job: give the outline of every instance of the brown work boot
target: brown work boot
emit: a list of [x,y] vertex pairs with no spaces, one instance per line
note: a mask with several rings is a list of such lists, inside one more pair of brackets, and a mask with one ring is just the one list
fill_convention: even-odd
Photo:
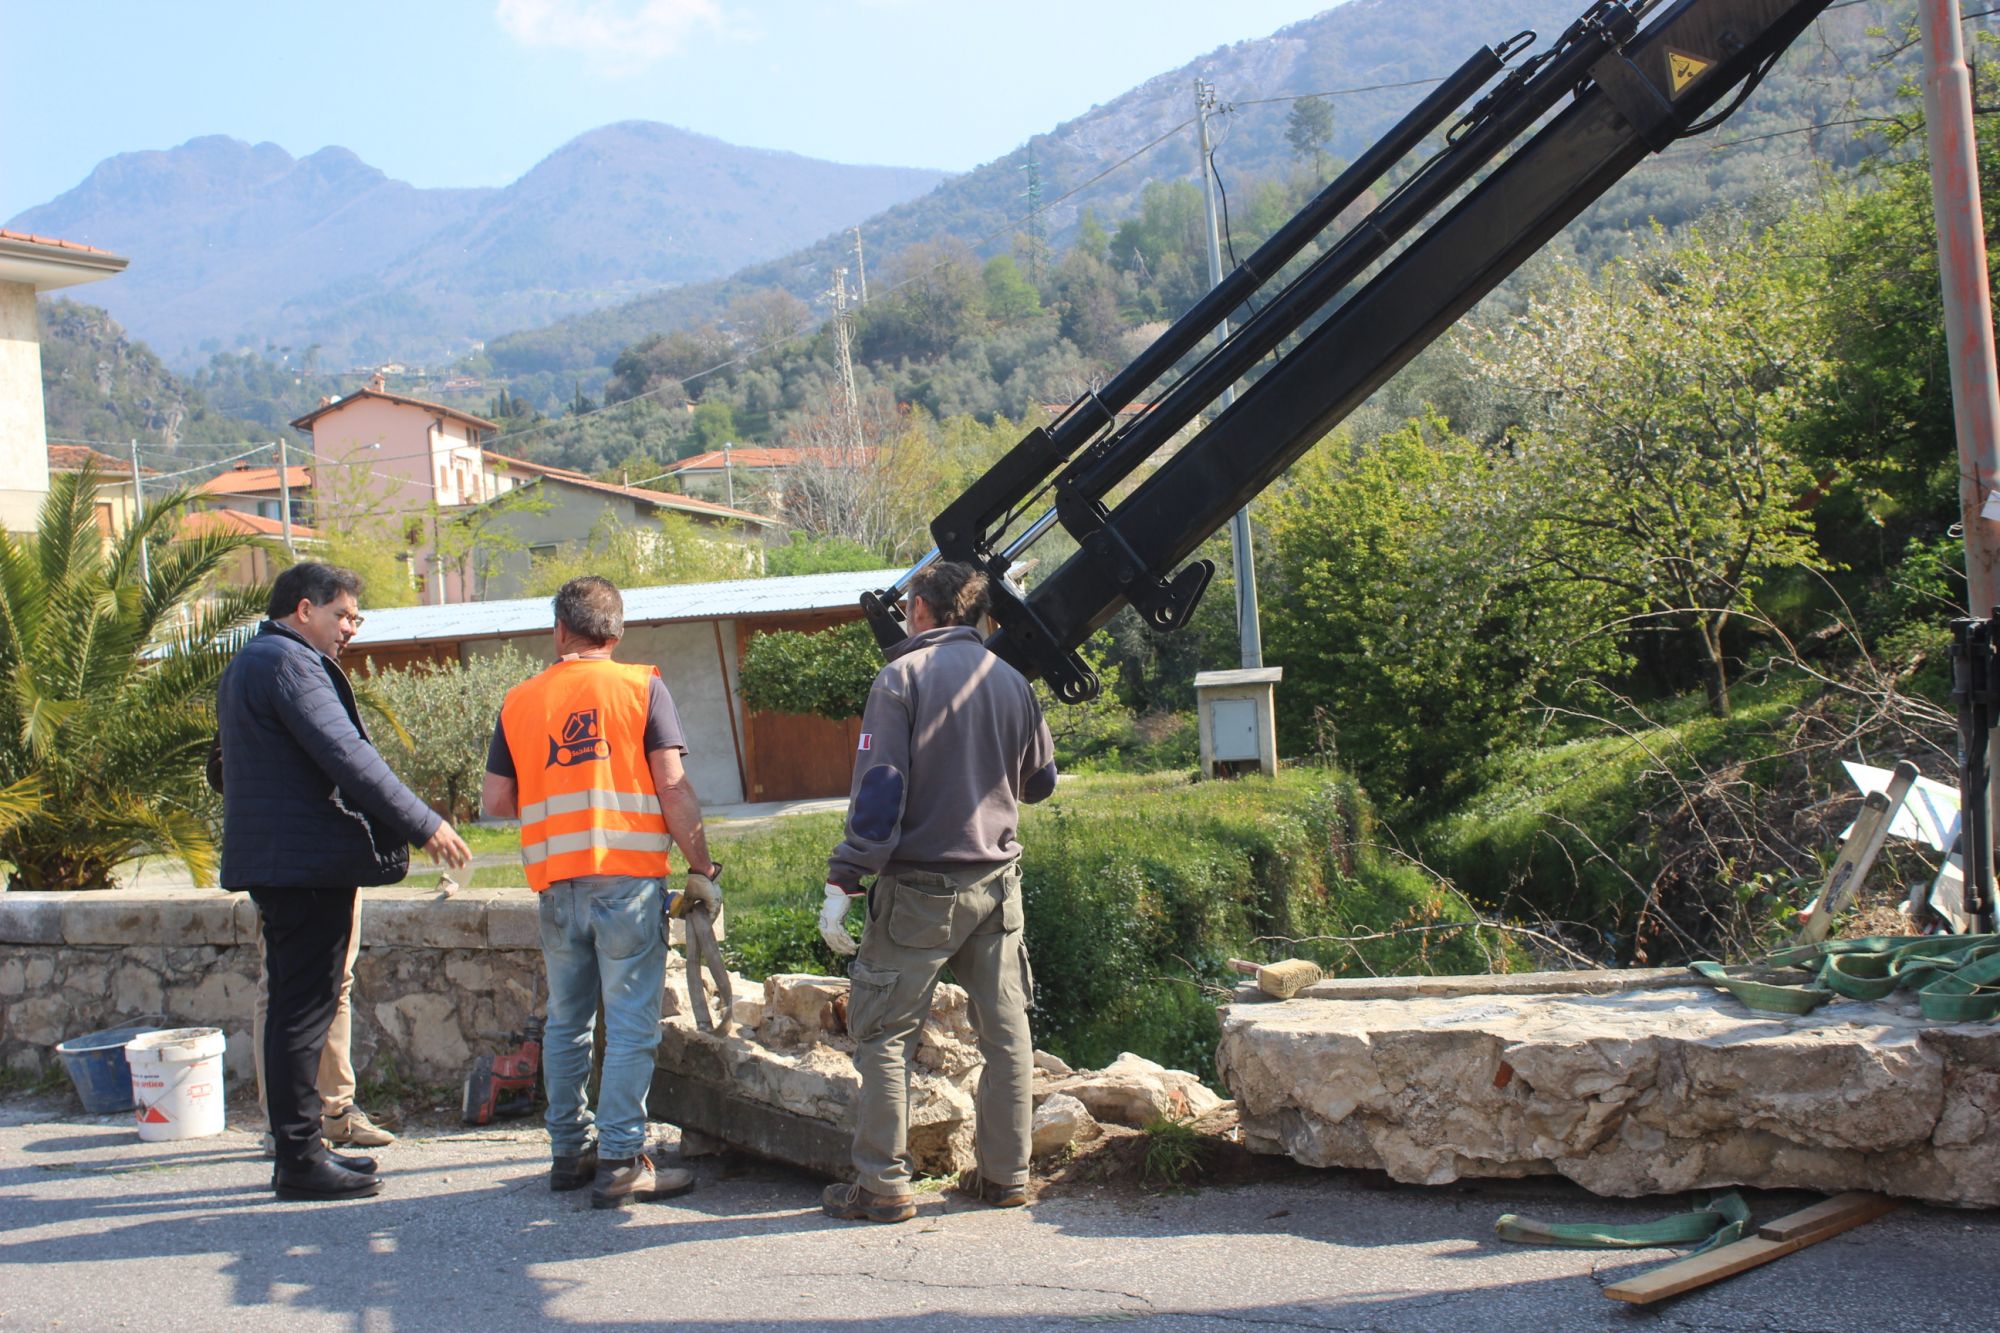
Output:
[[996,1208],[1024,1207],[1028,1201],[1026,1185],[1000,1185],[986,1178],[975,1168],[961,1173],[955,1185],[957,1191]]
[[596,1143],[590,1143],[576,1155],[554,1155],[548,1181],[552,1192],[571,1191],[591,1182],[597,1173],[599,1165]]
[[676,1168],[656,1169],[649,1157],[642,1154],[636,1157],[623,1159],[603,1158],[599,1160],[591,1197],[592,1208],[618,1208],[637,1203],[657,1201],[686,1193],[694,1187],[691,1172]]
[[917,1211],[913,1194],[879,1195],[871,1193],[858,1184],[839,1183],[827,1186],[823,1193],[823,1210],[828,1216],[843,1220],[866,1220],[882,1223],[896,1223],[914,1218]]

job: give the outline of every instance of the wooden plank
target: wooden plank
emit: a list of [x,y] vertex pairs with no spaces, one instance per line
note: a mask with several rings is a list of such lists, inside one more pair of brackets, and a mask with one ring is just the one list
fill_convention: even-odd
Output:
[[[1758,1227],[1757,1235],[1767,1240],[1786,1241],[1846,1217],[1854,1210],[1875,1208],[1859,1221],[1865,1221],[1894,1209],[1896,1205],[1882,1196],[1863,1192],[1847,1192],[1830,1198],[1803,1210]],[[1848,1222],[1849,1227],[1859,1222]]]
[[[1860,1225],[1899,1207],[1894,1201],[1878,1195],[1854,1193],[1842,1195],[1768,1224],[1759,1234],[1700,1255],[1663,1266],[1603,1288],[1608,1298],[1635,1304],[1648,1304],[1692,1290],[1769,1262]],[[1771,1239],[1763,1232],[1783,1233],[1786,1239]]]
[[1813,943],[1827,938],[1835,916],[1855,896],[1886,841],[1891,823],[1907,798],[1918,774],[1915,764],[1905,760],[1896,766],[1886,791],[1868,794],[1819,896],[1809,907],[1794,944]]

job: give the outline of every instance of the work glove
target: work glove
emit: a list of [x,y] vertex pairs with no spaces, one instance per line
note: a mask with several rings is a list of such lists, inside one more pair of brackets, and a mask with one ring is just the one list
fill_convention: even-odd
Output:
[[820,933],[829,948],[838,955],[849,956],[858,952],[858,944],[846,929],[845,922],[852,899],[849,893],[838,885],[827,883],[824,887],[824,902],[819,918]]
[[687,873],[682,892],[676,896],[669,910],[670,918],[681,919],[693,906],[700,905],[708,908],[712,920],[720,917],[722,898],[719,883],[722,876],[722,866],[712,862],[710,875],[702,875],[690,869]]

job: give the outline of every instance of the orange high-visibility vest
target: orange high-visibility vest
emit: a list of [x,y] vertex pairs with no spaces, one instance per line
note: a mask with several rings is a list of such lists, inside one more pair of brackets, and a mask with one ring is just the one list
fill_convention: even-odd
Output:
[[522,856],[530,886],[540,892],[556,881],[587,875],[667,876],[669,836],[643,745],[650,685],[657,668],[596,658],[560,661],[508,693],[501,714],[501,726],[516,769],[521,823]]

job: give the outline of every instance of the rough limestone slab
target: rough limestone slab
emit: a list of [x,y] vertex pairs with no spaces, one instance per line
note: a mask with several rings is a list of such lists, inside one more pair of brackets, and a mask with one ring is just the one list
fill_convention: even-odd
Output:
[[1623,991],[1685,987],[1690,973],[1685,967],[1434,976],[1331,978],[1301,989],[1302,998],[1350,1000],[1517,994],[1609,994]]
[[1493,995],[1235,1005],[1225,1008],[1217,1065],[1239,1105],[1246,1145],[1312,1165],[1382,1169],[1403,1182],[1438,1184],[1469,1176],[1562,1175],[1601,1195],[1634,1196],[1728,1186],[1870,1191],[1963,1206],[2000,1206],[2000,1022],[1948,1026],[1926,1023],[1909,1002],[1836,1002],[1800,1018],[1760,1015],[1704,987],[1683,987],[1601,995]]
[[[666,1008],[648,1110],[654,1117],[703,1133],[732,1147],[837,1178],[852,1178],[850,1152],[860,1079],[853,1063],[853,1041],[837,1027],[834,999],[845,1000],[847,979],[783,974],[766,979],[762,1001],[746,1007],[740,998],[737,1012],[759,1021],[723,1036],[697,1031],[686,1005],[677,998],[684,985],[684,961],[670,952]],[[975,1044],[964,990],[941,983],[916,1044],[909,1083],[909,1147],[920,1175],[951,1175],[973,1166],[974,1091],[982,1063]],[[756,995],[758,984],[733,976],[732,988],[738,996]]]

